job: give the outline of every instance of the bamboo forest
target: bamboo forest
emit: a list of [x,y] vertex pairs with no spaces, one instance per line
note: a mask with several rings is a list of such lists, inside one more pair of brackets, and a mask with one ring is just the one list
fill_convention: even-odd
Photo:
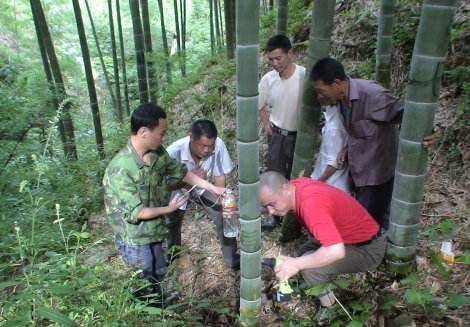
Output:
[[339,326],[355,327],[470,326],[470,0],[0,0],[0,189],[0,326]]

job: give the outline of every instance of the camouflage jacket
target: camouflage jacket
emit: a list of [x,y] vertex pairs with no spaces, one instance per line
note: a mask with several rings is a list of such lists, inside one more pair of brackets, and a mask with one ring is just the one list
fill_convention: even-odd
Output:
[[128,145],[123,149],[112,159],[107,168],[103,179],[104,193],[104,200],[108,219],[117,239],[131,245],[141,245],[164,240],[167,232],[164,217],[157,217],[151,220],[142,221],[137,219],[140,209],[147,207],[159,207],[166,206],[168,202],[168,182],[178,182],[183,179],[187,171],[185,165],[178,162],[170,157],[163,146],[150,153],[150,166],[140,159],[130,141]]

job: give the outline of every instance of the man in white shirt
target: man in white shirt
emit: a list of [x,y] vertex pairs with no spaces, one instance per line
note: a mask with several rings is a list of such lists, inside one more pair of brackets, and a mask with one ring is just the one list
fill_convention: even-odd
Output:
[[346,162],[341,165],[337,162],[338,155],[347,144],[348,135],[344,127],[342,117],[338,107],[335,105],[326,105],[323,114],[325,119],[325,123],[322,129],[322,139],[320,149],[311,177],[312,179],[316,179],[327,183],[348,193],[351,193],[351,188],[349,176],[349,170],[347,162]]
[[[305,76],[305,67],[293,63],[294,54],[289,38],[283,35],[276,35],[268,40],[265,50],[270,64],[273,68],[273,70],[264,75],[258,85],[259,95],[258,107],[260,111],[260,119],[268,140],[267,169],[277,171],[289,179],[291,172],[297,132],[300,101],[302,97],[304,76]],[[272,228],[279,223],[279,219],[271,220],[264,221],[263,227],[268,227]]]
[[[180,162],[185,164],[189,171],[210,182],[217,186],[226,187],[226,175],[232,171],[233,165],[225,144],[217,135],[217,129],[213,121],[202,119],[194,122],[191,127],[191,134],[174,142],[166,149],[171,157]],[[239,269],[240,261],[239,253],[237,255],[237,242],[236,237],[232,238],[228,238],[223,236],[222,214],[221,205],[217,203],[217,199],[210,195],[209,192],[201,193],[202,189],[196,188],[191,193],[191,200],[202,206],[215,224],[216,230],[221,246],[226,265],[233,269]],[[168,235],[167,242],[168,248],[181,245],[181,230],[182,220],[187,206],[183,206],[178,210],[167,216],[167,221]]]

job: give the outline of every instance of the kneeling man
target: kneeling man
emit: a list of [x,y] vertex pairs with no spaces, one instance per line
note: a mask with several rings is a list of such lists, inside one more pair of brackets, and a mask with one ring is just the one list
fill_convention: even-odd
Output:
[[[218,132],[216,126],[212,121],[205,119],[201,119],[194,122],[191,127],[190,135],[180,139],[171,144],[167,149],[170,156],[185,165],[189,171],[217,187],[226,188],[226,177],[234,168],[225,144],[222,139],[218,137]],[[213,222],[214,222],[226,265],[234,270],[238,270],[240,265],[240,257],[237,251],[237,239],[225,237],[223,233],[223,229],[222,208],[217,198],[209,192],[200,193],[202,190],[197,188],[190,193],[191,201],[203,207]],[[168,215],[167,220],[167,227],[169,231],[167,242],[168,247],[181,246],[181,232],[182,222],[185,210],[177,210]]]
[[[270,214],[284,216],[287,212],[292,211],[296,214],[300,223],[305,226],[311,236],[319,243],[319,247],[316,251],[308,252],[299,257],[284,257],[284,261],[276,270],[276,275],[280,278],[288,278],[300,272],[308,285],[313,285],[329,281],[339,274],[361,272],[375,269],[381,262],[385,253],[386,237],[381,234],[379,226],[366,210],[350,195],[323,182],[305,178],[294,179],[290,181],[277,172],[269,171],[260,175],[260,199],[262,206],[268,210]],[[334,296],[330,292],[319,297],[321,304],[326,307],[334,305]]]

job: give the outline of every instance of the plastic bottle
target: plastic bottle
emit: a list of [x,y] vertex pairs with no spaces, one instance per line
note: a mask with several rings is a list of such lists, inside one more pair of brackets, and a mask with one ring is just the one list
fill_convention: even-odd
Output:
[[228,238],[232,238],[237,237],[239,232],[238,223],[238,218],[236,200],[234,195],[230,189],[227,189],[222,203],[223,205],[222,213],[223,221],[223,230],[224,236]]
[[444,262],[449,265],[453,265],[455,262],[455,256],[452,250],[452,240],[442,241],[439,256],[442,260]]

